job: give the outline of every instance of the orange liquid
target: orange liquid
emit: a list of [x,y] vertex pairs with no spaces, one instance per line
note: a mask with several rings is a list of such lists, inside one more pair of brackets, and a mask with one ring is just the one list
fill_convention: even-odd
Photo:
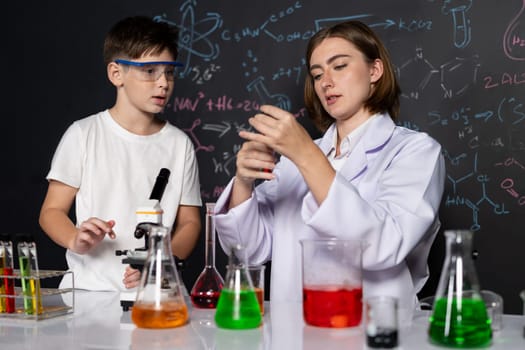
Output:
[[254,289],[259,305],[261,311],[261,315],[264,315],[264,293],[263,289],[255,287]]
[[152,328],[156,329],[165,328],[172,328],[184,325],[188,319],[188,313],[186,305],[171,301],[160,303],[160,307],[155,307],[155,305],[150,303],[143,303],[139,302],[134,304],[132,308],[131,318],[135,325],[140,328]]

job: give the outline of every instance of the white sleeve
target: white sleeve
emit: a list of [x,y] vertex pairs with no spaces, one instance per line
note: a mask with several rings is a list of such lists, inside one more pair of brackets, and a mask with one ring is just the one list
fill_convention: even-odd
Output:
[[186,143],[186,149],[185,156],[182,192],[180,203],[182,205],[201,206],[202,202],[200,192],[200,187],[198,165],[194,148],[191,141],[188,137]]
[[62,137],[52,159],[51,168],[46,178],[48,180],[54,180],[59,181],[75,188],[79,188],[81,183],[84,149],[82,141],[81,129],[77,123],[73,123],[66,131]]
[[[444,186],[445,168],[439,144],[427,137],[417,137],[404,147],[391,161],[387,168],[383,170],[373,190],[377,193],[375,200],[369,202],[361,196],[358,189],[338,173],[325,200],[319,207],[310,193],[304,199],[301,214],[306,224],[322,235],[351,239],[361,239],[369,243],[363,255],[363,267],[372,270],[380,270],[389,268],[401,263],[426,236],[435,234],[437,217]],[[349,228],[341,231],[341,227]]]
[[268,223],[273,222],[273,213],[270,207],[258,202],[256,190],[252,192],[252,197],[234,208],[227,210],[232,189],[235,178],[233,178],[226,187],[216,203],[214,220],[216,225],[219,241],[225,253],[228,254],[234,244],[241,244],[246,250],[247,256],[251,264],[262,264],[271,258],[271,231]]

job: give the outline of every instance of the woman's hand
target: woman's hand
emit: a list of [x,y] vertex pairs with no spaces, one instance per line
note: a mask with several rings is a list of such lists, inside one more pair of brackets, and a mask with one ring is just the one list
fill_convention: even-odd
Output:
[[262,179],[269,180],[273,179],[273,175],[271,172],[275,166],[275,159],[273,150],[262,143],[254,141],[246,141],[241,147],[237,154],[236,167],[236,176],[239,181],[243,182],[246,186],[250,187],[256,179]]
[[236,175],[229,204],[229,208],[233,208],[251,197],[252,190],[255,179],[271,180],[275,177],[272,173],[275,166],[275,161],[274,152],[267,146],[262,143],[254,141],[246,141],[237,154],[236,158]]
[[260,109],[261,112],[249,119],[249,123],[259,132],[255,133],[245,131],[241,131],[239,135],[246,140],[253,141],[265,145],[267,148],[287,157],[298,166],[302,163],[306,163],[312,152],[312,148],[317,148],[310,136],[301,124],[297,122],[296,118],[290,113],[277,107],[269,105],[263,105]]
[[314,142],[308,133],[297,121],[293,115],[288,112],[276,107],[268,105],[263,105],[260,109],[262,113],[257,114],[253,117],[249,119],[249,123],[260,133],[241,131],[238,135],[250,142],[257,143],[275,151],[291,160],[297,167],[317,202],[319,205],[323,202],[335,177],[335,171],[326,157],[320,149]]

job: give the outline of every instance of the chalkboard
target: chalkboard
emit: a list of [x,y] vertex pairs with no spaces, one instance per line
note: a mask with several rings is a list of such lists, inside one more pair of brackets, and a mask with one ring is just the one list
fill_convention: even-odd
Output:
[[[3,127],[3,189],[1,218],[4,231],[14,233],[21,231],[37,233],[42,267],[61,268],[65,267],[64,252],[44,235],[38,225],[38,214],[47,186],[45,179],[52,155],[62,134],[72,121],[112,106],[115,92],[107,80],[102,59],[102,44],[105,33],[117,20],[130,15],[146,15],[180,28],[180,59],[185,65],[180,71],[174,94],[163,116],[185,131],[193,139],[199,162],[203,201],[215,201],[235,171],[235,156],[242,142],[236,132],[249,127],[247,120],[264,103],[275,104],[292,112],[314,137],[320,136],[308,120],[303,101],[302,87],[305,76],[304,50],[308,40],[318,28],[349,19],[360,20],[373,28],[384,41],[391,54],[403,91],[399,124],[408,128],[427,132],[442,144],[447,166],[446,187],[440,214],[444,229],[465,228],[475,231],[474,245],[479,254],[476,265],[482,288],[496,291],[505,297],[505,312],[521,313],[520,290],[525,289],[524,258],[522,252],[525,247],[525,0],[488,1],[468,0],[333,0],[313,1],[287,0],[239,1],[184,0],[116,1],[107,0],[84,2],[58,1],[8,4],[9,49],[4,51],[9,61],[4,88],[10,90],[6,103]],[[430,261],[431,278],[421,295],[434,294],[445,252],[441,233],[433,248]],[[185,280],[189,288],[202,268],[204,245],[202,239],[189,260]],[[218,265],[222,270],[226,259],[218,247]]]

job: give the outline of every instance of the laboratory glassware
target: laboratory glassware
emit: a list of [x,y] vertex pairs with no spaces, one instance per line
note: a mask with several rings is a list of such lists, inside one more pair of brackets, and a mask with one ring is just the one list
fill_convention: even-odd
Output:
[[137,291],[136,299],[132,308],[132,312],[131,317],[136,326],[140,328],[171,328],[181,326],[187,323],[189,317],[187,307],[184,299],[179,276],[172,253],[171,248],[170,235],[167,227],[160,226],[151,226],[149,234],[149,247],[147,256],[142,273],[140,284]]
[[431,342],[447,347],[464,348],[484,347],[491,343],[492,336],[491,323],[487,313],[485,304],[480,293],[480,288],[472,256],[472,246],[473,232],[468,230],[448,230],[444,232],[446,240],[446,254],[433,306],[428,333]]
[[359,240],[325,239],[307,239],[300,241],[302,249],[303,303],[303,311],[304,319],[307,324],[320,327],[337,328],[355,327],[361,324],[363,304],[362,299],[362,253],[365,246],[363,242]]
[[205,239],[206,243],[205,252],[205,267],[196,280],[190,293],[192,304],[196,307],[210,309],[216,308],[220,293],[224,284],[224,280],[217,270],[215,264],[215,228],[213,218],[215,203],[206,203],[205,228]]
[[220,328],[235,329],[245,329],[256,328],[260,326],[262,319],[261,312],[251,279],[247,269],[245,249],[239,245],[235,245],[232,249],[229,255],[229,262],[227,269],[225,284],[221,291],[216,309],[215,318],[216,325]]

